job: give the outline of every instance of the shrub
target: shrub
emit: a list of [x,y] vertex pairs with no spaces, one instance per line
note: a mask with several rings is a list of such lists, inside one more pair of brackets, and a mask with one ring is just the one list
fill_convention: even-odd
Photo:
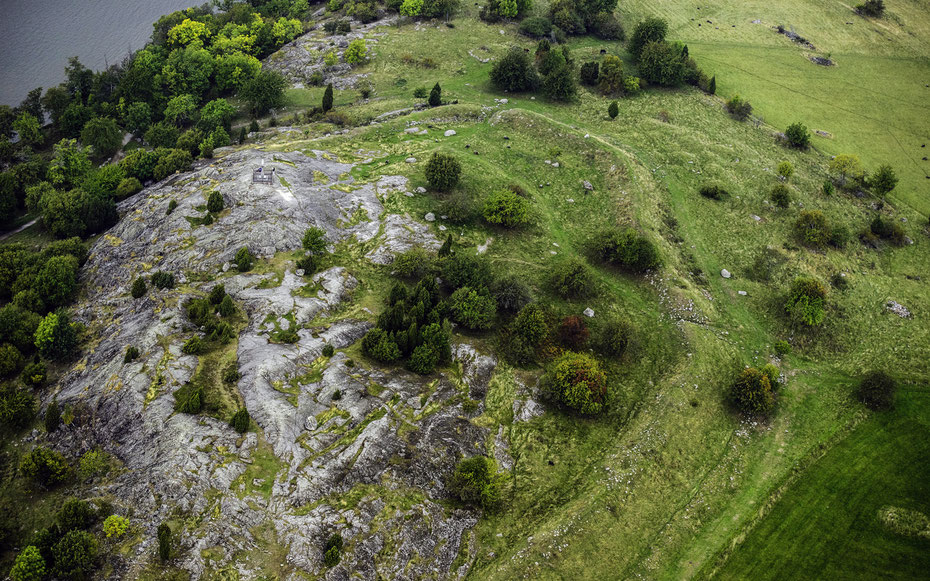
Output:
[[325,357],[332,357],[334,354],[335,350],[332,344],[326,344],[323,348],[321,354]]
[[661,18],[648,18],[638,23],[630,37],[628,44],[628,51],[633,57],[634,61],[638,61],[643,50],[649,42],[663,42],[667,33],[667,22]]
[[128,529],[129,525],[129,519],[115,514],[112,514],[104,520],[103,526],[103,530],[107,538],[116,537],[120,537],[124,535]]
[[431,90],[429,96],[428,101],[429,107],[436,107],[442,105],[441,94],[441,88],[438,81]]
[[174,274],[163,271],[157,271],[151,275],[151,282],[154,287],[161,289],[173,289],[175,286],[175,279]]
[[570,350],[582,350],[587,344],[589,336],[589,331],[585,322],[582,318],[573,315],[563,318],[558,330],[559,342]]
[[601,412],[606,404],[607,394],[607,385],[606,376],[595,359],[590,355],[582,353],[566,352],[553,363],[546,374],[548,394],[565,406],[586,415],[595,415]]
[[159,526],[157,530],[158,548],[159,557],[163,563],[168,560],[170,556],[171,542],[171,538],[172,532],[168,524],[163,522]]
[[510,275],[499,280],[494,283],[491,289],[492,294],[496,301],[498,309],[512,313],[519,311],[533,299],[529,288],[522,279],[514,275]]
[[142,184],[136,177],[128,177],[121,180],[116,189],[114,195],[117,200],[121,200],[133,195],[142,190]]
[[242,434],[248,430],[250,422],[250,415],[246,408],[239,408],[232,417],[229,424],[239,433]]
[[224,200],[222,195],[218,191],[214,190],[209,195],[207,205],[207,211],[213,213],[218,213],[222,211],[224,207]]
[[773,387],[769,375],[755,368],[746,368],[740,374],[729,390],[729,397],[731,402],[738,411],[749,416],[765,416],[773,409],[775,400]]
[[582,64],[580,68],[580,80],[583,85],[590,86],[596,85],[598,81],[599,71],[599,63],[596,61],[590,61]]
[[254,257],[247,247],[242,247],[235,253],[234,261],[239,271],[244,272],[251,270],[254,261]]
[[855,184],[861,182],[865,176],[858,156],[849,154],[839,154],[831,160],[828,167],[830,172],[837,177],[841,187],[846,187],[850,179]]
[[564,298],[583,298],[593,294],[595,286],[595,281],[587,265],[578,258],[572,257],[558,263],[553,267],[550,281],[555,293]]
[[894,189],[898,183],[898,179],[893,169],[890,165],[881,165],[872,175],[868,180],[868,184],[872,191],[878,196],[883,197]]
[[485,293],[480,293],[469,287],[465,286],[458,289],[450,296],[452,319],[468,328],[473,330],[484,329],[489,329],[493,324],[496,313],[496,304],[493,298]]
[[108,463],[105,453],[98,450],[90,450],[82,455],[79,461],[78,468],[78,474],[81,479],[85,481],[99,474],[105,474],[109,469]]
[[343,537],[337,533],[330,536],[327,540],[324,546],[324,565],[327,567],[333,567],[339,563],[341,558],[341,553],[343,546]]
[[777,184],[772,188],[770,196],[773,203],[778,207],[785,209],[791,206],[792,199],[789,187],[783,184]]
[[881,371],[874,371],[869,373],[861,380],[857,390],[857,395],[860,401],[872,410],[884,410],[893,408],[895,392],[897,387],[895,381],[888,375]]
[[800,122],[796,122],[790,125],[789,125],[785,132],[785,137],[788,144],[792,147],[799,149],[808,149],[810,145],[810,133],[807,127]]
[[706,184],[700,188],[699,193],[705,197],[716,200],[720,200],[729,195],[725,189],[716,184]]
[[536,39],[548,36],[552,29],[552,24],[550,20],[544,17],[531,17],[523,20],[519,28],[520,32],[526,36]]
[[26,477],[45,487],[49,487],[64,481],[70,476],[70,469],[65,458],[59,452],[43,447],[36,447],[24,456],[20,463],[20,471]]
[[128,363],[138,358],[140,354],[139,349],[134,346],[129,346],[126,351],[124,357],[124,363]]
[[131,289],[131,296],[135,299],[142,298],[140,297],[144,296],[147,290],[147,286],[143,277],[139,275],[133,282]]
[[440,191],[447,191],[455,187],[458,183],[461,173],[461,165],[457,159],[452,155],[435,152],[431,157],[427,163],[425,170],[425,174],[427,181],[432,189]]
[[505,55],[493,65],[490,74],[490,80],[498,89],[513,92],[532,91],[539,85],[539,78],[531,63],[529,55],[522,48],[514,46]]
[[850,238],[850,233],[848,228],[843,225],[836,225],[832,227],[829,241],[830,245],[838,249],[842,249],[845,248]]
[[682,54],[678,47],[662,40],[661,42],[650,42],[645,45],[640,56],[638,66],[640,76],[651,83],[669,87],[679,85],[685,79],[686,71],[682,58]]
[[492,278],[490,266],[485,258],[467,253],[455,253],[443,259],[441,263],[441,276],[444,282],[453,290],[464,286],[468,286],[475,289],[491,287]]
[[77,344],[77,337],[76,332],[67,315],[63,313],[49,313],[39,325],[35,333],[35,345],[42,357],[49,359],[58,359],[69,355],[75,348]]
[[16,558],[10,573],[10,577],[11,581],[41,581],[45,578],[46,572],[46,564],[37,547],[31,545],[25,547]]
[[205,345],[203,339],[197,335],[187,340],[182,347],[182,352],[191,355],[197,355],[202,353],[205,349]]
[[439,355],[431,345],[425,344],[421,344],[414,349],[408,361],[408,368],[414,372],[422,375],[426,375],[433,372],[438,364],[439,360]]
[[333,108],[334,96],[333,84],[329,83],[326,87],[324,94],[322,98],[321,109],[323,113],[327,113]]
[[778,164],[776,171],[777,175],[784,180],[788,180],[793,174],[794,170],[793,166],[790,161],[783,161]]
[[202,386],[187,383],[176,391],[174,395],[176,401],[175,408],[179,413],[197,414],[202,411],[204,404],[204,391]]
[[18,349],[14,346],[8,343],[0,344],[0,378],[11,376],[19,372],[24,364],[24,358]]
[[11,384],[0,386],[0,427],[7,429],[19,429],[27,426],[35,419],[36,409],[36,400],[28,390],[21,389]]
[[599,90],[606,95],[616,94],[624,91],[624,75],[622,66],[622,62],[618,57],[611,55],[607,55],[604,59],[598,74],[597,83]]
[[814,210],[804,210],[800,214],[794,225],[794,229],[797,236],[803,244],[817,248],[823,248],[830,240],[832,234],[832,230],[826,218],[820,211]]
[[483,210],[483,214],[487,222],[510,228],[524,225],[530,223],[530,208],[527,200],[508,189],[495,191],[486,199]]
[[752,114],[752,107],[748,100],[744,100],[738,95],[734,95],[731,99],[727,101],[726,106],[727,111],[737,120],[744,121]]
[[633,273],[643,273],[659,266],[660,262],[658,251],[654,244],[647,238],[631,227],[629,227],[619,232],[605,230],[596,235],[589,245],[590,252],[595,259],[603,263],[608,263]]
[[440,214],[446,216],[448,221],[457,224],[465,224],[470,222],[475,219],[477,212],[475,205],[469,195],[464,192],[454,192],[440,203],[439,210]]
[[[552,100],[566,102],[573,100],[577,93],[577,84],[572,67],[568,64],[563,64],[556,67],[544,77],[542,84],[542,88],[545,95]],[[558,53],[554,49],[551,53]]]
[[539,346],[549,333],[549,329],[546,315],[542,308],[536,304],[528,304],[518,313],[510,327],[513,334],[521,339],[528,345],[532,347]]
[[629,345],[632,332],[631,325],[624,320],[612,317],[599,325],[594,336],[594,346],[602,354],[613,357],[619,357],[625,352]]
[[235,383],[241,378],[241,374],[239,372],[235,363],[233,363],[226,368],[223,373],[223,378],[222,378],[225,383]]
[[93,536],[85,531],[79,530],[72,530],[63,536],[55,545],[52,550],[55,574],[61,577],[73,579],[83,579],[92,570],[97,554],[97,543]]
[[383,363],[392,363],[401,358],[401,352],[396,342],[391,334],[380,328],[376,327],[368,332],[363,339],[362,344],[363,351],[370,357]]
[[344,58],[345,62],[351,65],[361,64],[367,60],[368,56],[367,46],[364,39],[358,38],[350,42],[344,53]]
[[34,361],[26,365],[21,375],[21,378],[24,384],[33,387],[39,387],[45,382],[47,373],[46,365],[36,356]]
[[166,210],[166,215],[169,215],[177,208],[178,204],[176,200],[172,199],[169,203]]
[[792,284],[785,306],[785,311],[792,319],[809,327],[819,325],[823,320],[825,315],[826,289],[821,282],[815,279],[806,277],[798,277]]
[[79,499],[73,498],[69,498],[63,504],[56,514],[55,518],[62,533],[73,530],[79,530],[88,528],[93,522],[95,514],[89,503]]
[[865,2],[856,6],[856,11],[861,15],[879,18],[883,16],[885,8],[884,0],[865,0]]
[[430,269],[431,259],[429,255],[422,247],[416,246],[405,252],[396,255],[392,264],[392,267],[398,276],[405,278],[414,278],[419,279]]
[[889,219],[885,219],[880,215],[876,215],[870,224],[869,230],[873,234],[878,237],[889,241],[898,246],[904,245],[906,241],[906,236],[903,228],[899,223]]
[[614,119],[618,116],[619,110],[617,101],[612,101],[608,107],[608,115],[610,119]]
[[780,356],[784,356],[790,354],[792,350],[790,345],[787,341],[783,340],[778,340],[774,345],[776,353]]
[[453,496],[463,502],[482,507],[487,510],[493,510],[499,506],[502,500],[500,488],[501,478],[498,474],[496,462],[491,458],[484,456],[476,456],[471,458],[460,461],[448,482],[448,489]]

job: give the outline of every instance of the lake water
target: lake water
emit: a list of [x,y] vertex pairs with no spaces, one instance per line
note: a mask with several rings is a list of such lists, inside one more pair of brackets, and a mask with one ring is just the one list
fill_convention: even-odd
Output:
[[96,70],[119,61],[131,51],[141,48],[150,37],[153,23],[161,16],[177,10],[201,4],[206,0],[0,0],[0,104],[17,105],[31,89],[41,86],[45,88],[56,85],[64,79],[64,69],[69,57],[78,56],[84,65]]

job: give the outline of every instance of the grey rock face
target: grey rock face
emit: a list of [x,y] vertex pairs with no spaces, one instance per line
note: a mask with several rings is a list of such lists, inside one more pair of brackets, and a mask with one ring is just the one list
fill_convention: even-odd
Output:
[[[459,457],[479,453],[489,434],[468,420],[480,411],[464,411],[461,394],[482,399],[497,362],[467,345],[456,345],[454,357],[463,370],[460,379],[415,376],[399,369],[368,368],[338,352],[330,359],[320,355],[325,344],[342,350],[359,340],[371,326],[369,322],[337,316],[359,282],[345,267],[337,266],[307,278],[297,276],[292,262],[285,262],[284,276],[238,271],[229,265],[239,247],[267,257],[299,249],[306,227],[321,227],[332,244],[350,238],[373,248],[364,256],[376,264],[389,264],[394,254],[415,246],[440,247],[425,225],[399,214],[385,215],[381,199],[407,190],[406,178],[389,176],[361,185],[346,177],[352,166],[313,153],[220,152],[213,162],[160,182],[119,204],[122,220],[94,244],[81,274],[87,291],[73,311],[97,338],[55,388],[60,403],[85,402],[93,417],[85,426],[65,426],[50,436],[52,445],[75,455],[99,446],[123,461],[126,470],[99,492],[136,511],[134,521],[146,528],[138,551],[125,559],[123,577],[132,579],[153,555],[156,526],[173,513],[190,517],[180,534],[181,554],[177,562],[197,580],[217,566],[233,565],[244,579],[257,574],[236,557],[260,546],[252,531],[265,526],[288,552],[287,565],[310,575],[321,575],[324,536],[339,531],[347,541],[347,553],[327,578],[448,578],[464,536],[477,523],[477,512],[441,506],[445,481]],[[240,436],[221,418],[175,413],[173,393],[195,377],[202,359],[180,352],[184,341],[196,333],[183,308],[188,299],[205,294],[220,281],[246,318],[235,351],[240,378],[233,388],[261,431]],[[134,301],[127,292],[134,277],[158,270],[172,271],[183,284],[172,290],[153,290]],[[213,189],[223,194],[227,207],[211,226],[193,226],[189,220]],[[298,342],[289,344],[270,341],[276,323],[286,329],[290,317],[298,327]],[[252,184],[251,172],[259,165],[277,170],[272,185]],[[359,486],[369,487],[360,501],[347,507],[338,498]],[[140,359],[123,365],[123,354],[128,344],[140,348]],[[404,493],[406,511],[387,510],[388,500]],[[208,548],[215,558],[209,566],[201,554]],[[178,202],[173,214],[165,215],[170,200]],[[348,220],[363,213],[368,219]]]

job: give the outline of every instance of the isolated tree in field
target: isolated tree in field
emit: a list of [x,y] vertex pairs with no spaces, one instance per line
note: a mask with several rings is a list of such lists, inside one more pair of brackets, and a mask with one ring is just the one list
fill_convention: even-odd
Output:
[[879,410],[890,409],[893,405],[895,392],[897,387],[895,381],[887,374],[881,371],[873,371],[866,375],[861,381],[858,388],[857,393],[858,398],[869,408],[875,410]]
[[539,84],[539,79],[535,69],[532,64],[529,55],[522,48],[514,46],[510,49],[507,54],[493,65],[490,74],[490,80],[498,89],[513,92],[530,91],[535,89]]
[[329,83],[326,88],[322,100],[322,111],[325,113],[329,111],[333,108],[334,96],[333,84]]
[[638,23],[630,37],[628,44],[628,50],[633,57],[634,61],[638,61],[645,46],[650,42],[664,42],[667,32],[667,22],[661,18],[650,17]]
[[809,277],[799,277],[793,283],[788,295],[785,305],[786,312],[792,319],[809,327],[818,326],[823,320],[825,315],[826,287],[819,281]]
[[714,95],[716,92],[716,77],[714,76],[713,75],[708,84],[707,91],[708,94]]
[[427,181],[432,189],[439,191],[447,191],[455,187],[458,183],[461,173],[461,165],[454,156],[437,152],[432,155],[427,164],[425,170],[425,174]]
[[734,95],[731,99],[727,101],[726,106],[727,111],[736,119],[744,122],[752,113],[752,107],[748,100],[744,100],[738,95]]
[[208,199],[207,208],[208,211],[214,213],[218,213],[222,211],[224,207],[224,202],[222,194],[214,189],[209,195]]
[[883,164],[876,170],[868,180],[868,184],[872,191],[878,196],[883,197],[894,189],[898,183],[898,179],[894,170],[890,165]]
[[429,95],[428,101],[429,107],[436,107],[442,105],[441,92],[441,88],[438,82],[437,82],[432,89]]
[[850,154],[841,154],[834,157],[829,164],[829,171],[838,178],[840,186],[845,186],[850,178],[856,182],[860,181],[865,174],[858,156]]
[[612,101],[608,108],[608,114],[611,119],[615,119],[618,116],[619,110],[617,101]]
[[785,134],[786,142],[792,147],[799,149],[808,149],[810,145],[810,132],[806,126],[799,122],[795,122],[787,127]]
[[743,370],[730,388],[729,397],[734,406],[742,413],[751,416],[765,416],[774,408],[775,398],[772,382],[767,374],[755,368],[750,367]]
[[485,201],[483,212],[485,218],[489,223],[511,228],[527,224],[530,220],[530,208],[527,200],[509,189],[504,189],[492,193]]

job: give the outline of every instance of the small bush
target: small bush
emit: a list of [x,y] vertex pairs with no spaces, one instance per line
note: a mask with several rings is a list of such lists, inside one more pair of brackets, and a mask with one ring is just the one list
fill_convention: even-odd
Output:
[[323,348],[321,354],[325,357],[332,357],[334,354],[335,350],[332,344],[326,344]]
[[805,277],[799,277],[793,283],[788,295],[785,305],[785,310],[792,319],[809,327],[818,326],[823,320],[825,315],[826,289],[822,283],[816,279]]
[[366,62],[368,58],[368,50],[364,39],[358,38],[350,42],[344,53],[344,58],[345,62],[351,65],[356,65]]
[[204,404],[204,391],[202,386],[187,383],[176,391],[174,395],[176,401],[175,410],[181,413],[197,414],[202,411]]
[[552,24],[549,19],[542,17],[530,17],[522,21],[519,29],[522,34],[531,38],[538,39],[549,35],[552,29]]
[[325,543],[323,551],[324,553],[324,565],[331,568],[335,566],[340,562],[343,545],[343,537],[337,533],[330,536]]
[[223,378],[222,378],[225,383],[235,383],[242,377],[238,370],[235,363],[233,363],[226,368],[223,373]]
[[601,412],[606,404],[607,394],[607,383],[606,376],[597,361],[590,355],[582,353],[566,352],[554,362],[547,372],[546,381],[546,387],[549,395],[567,407],[586,415],[595,415]]
[[532,295],[529,288],[520,277],[513,275],[502,278],[495,282],[490,290],[496,301],[498,309],[504,311],[513,313],[519,311],[532,300]]
[[209,194],[208,198],[207,207],[207,211],[213,213],[218,213],[222,211],[224,207],[224,200],[222,195],[218,191],[214,190]]
[[457,191],[451,193],[446,199],[441,202],[438,209],[440,214],[446,216],[448,221],[455,224],[466,224],[471,222],[477,217],[477,209],[470,196],[464,192]]
[[877,18],[883,17],[885,9],[884,0],[865,0],[865,2],[856,6],[856,11],[861,15]]
[[30,391],[19,388],[12,384],[0,385],[0,427],[7,429],[19,429],[28,426],[35,419],[36,411],[36,400]]
[[140,297],[144,296],[147,290],[147,286],[143,277],[139,276],[133,282],[131,289],[131,296],[135,299],[142,298]]
[[620,357],[627,349],[631,340],[632,328],[629,323],[624,320],[617,318],[609,318],[597,327],[593,342],[598,352],[611,357]]
[[88,480],[99,474],[105,474],[109,469],[107,458],[104,452],[95,449],[88,451],[81,456],[78,465],[78,475],[82,481]]
[[599,63],[596,61],[590,61],[582,64],[580,70],[580,80],[583,85],[590,86],[596,85],[598,81],[599,71]]
[[553,268],[550,281],[554,291],[563,298],[582,298],[590,296],[594,293],[595,281],[587,265],[579,259],[573,257],[557,263]]
[[61,409],[57,402],[57,398],[47,406],[44,419],[44,423],[47,433],[51,433],[57,430],[61,423]]
[[493,85],[500,90],[514,92],[532,91],[539,86],[539,78],[528,54],[519,47],[513,47],[500,59],[494,63],[490,72],[490,79]]
[[70,476],[70,469],[65,458],[59,452],[43,447],[36,447],[24,456],[20,463],[20,471],[26,477],[45,487],[49,487],[64,481]]
[[413,90],[413,97],[419,99],[424,99],[428,97],[428,91],[426,87],[419,87]]
[[107,538],[117,537],[118,538],[122,536],[127,532],[129,525],[129,520],[128,518],[113,514],[107,517],[104,521],[103,526],[103,530]]
[[124,199],[137,193],[142,190],[142,185],[138,179],[134,177],[129,177],[120,181],[114,194],[116,200],[120,200]]
[[820,211],[814,210],[804,210],[800,214],[794,225],[794,230],[801,243],[815,248],[822,248],[828,244],[832,235],[832,229],[826,218]]
[[860,401],[872,410],[884,410],[893,408],[895,392],[897,387],[895,381],[888,375],[881,371],[873,371],[866,375],[861,381],[857,391],[857,395]]
[[770,376],[755,368],[747,368],[742,371],[737,379],[732,385],[729,392],[730,401],[739,412],[749,416],[766,416],[774,408],[775,396]]
[[429,93],[428,103],[430,107],[436,107],[442,105],[441,94],[441,88],[439,84],[440,83],[436,83]]
[[467,286],[475,289],[491,287],[493,279],[490,266],[486,258],[467,253],[455,253],[441,260],[441,278],[452,290]]
[[389,332],[385,332],[382,328],[375,327],[366,334],[362,341],[362,349],[365,354],[374,359],[383,363],[392,363],[401,358],[401,353],[396,342]]
[[47,375],[47,371],[45,363],[41,361],[38,357],[35,357],[34,361],[25,366],[21,375],[21,379],[25,385],[33,387],[39,387],[45,382]]
[[450,308],[453,320],[469,329],[478,330],[491,328],[496,316],[496,304],[493,298],[486,293],[480,293],[469,287],[465,286],[458,289],[450,296]]
[[810,145],[810,133],[807,127],[800,123],[799,121],[788,126],[785,132],[786,143],[790,146],[799,149],[808,149]]
[[68,579],[84,579],[93,568],[96,559],[98,547],[95,538],[85,531],[73,530],[63,536],[52,549],[54,567],[53,572],[60,577]]
[[787,341],[783,340],[779,340],[774,344],[774,348],[776,352],[779,356],[784,356],[790,354],[792,350],[791,345]]
[[37,547],[31,545],[25,547],[16,558],[10,573],[10,577],[11,581],[40,581],[45,578],[47,570],[46,563]]
[[660,260],[657,248],[649,239],[632,228],[627,228],[619,232],[604,230],[597,234],[589,244],[589,251],[593,258],[599,262],[611,264],[633,273],[640,274],[660,266]]
[[725,189],[716,184],[706,184],[700,188],[699,193],[705,197],[716,200],[721,200],[729,195]]
[[897,246],[903,246],[906,241],[906,237],[904,229],[899,223],[892,220],[883,218],[881,215],[876,215],[870,224],[869,228],[872,234],[890,242]]
[[515,318],[510,327],[512,334],[521,339],[528,345],[532,347],[537,347],[545,340],[549,333],[549,329],[546,314],[539,305],[533,303],[525,306],[518,314]]
[[883,197],[893,190],[899,181],[893,168],[889,165],[883,164],[876,170],[868,180],[868,185],[874,194],[880,197]]
[[251,270],[254,261],[254,257],[247,247],[242,247],[235,253],[234,261],[239,271],[244,272]]
[[509,228],[525,225],[530,222],[530,207],[529,202],[509,189],[505,189],[494,192],[486,199],[483,210],[483,215],[488,223],[499,225]]
[[205,348],[205,344],[202,338],[198,336],[194,336],[187,340],[182,347],[182,352],[191,355],[198,355],[204,352]]
[[608,115],[611,119],[615,119],[619,113],[619,109],[617,101],[612,101],[608,107]]
[[416,246],[405,252],[397,254],[394,259],[392,266],[397,275],[403,278],[409,278],[418,279],[425,275],[431,265],[431,257],[422,247]]
[[239,408],[230,420],[230,424],[238,433],[243,434],[248,430],[250,422],[250,415],[246,408]]
[[726,104],[727,111],[737,120],[744,121],[752,114],[752,107],[748,100],[743,100],[739,95],[734,95]]
[[432,189],[440,191],[447,191],[455,187],[458,183],[461,173],[461,164],[454,156],[437,152],[433,154],[427,163],[425,170],[425,174],[427,181]]
[[587,345],[590,333],[585,322],[580,316],[566,316],[562,321],[558,329],[559,342],[568,349],[577,351],[584,349]]
[[138,358],[140,354],[140,352],[138,348],[134,346],[128,346],[124,356],[124,364],[131,362]]
[[92,523],[95,516],[94,511],[88,503],[82,500],[74,498],[69,498],[63,504],[55,516],[59,529],[62,533],[73,530],[80,530],[88,528]]
[[785,209],[791,206],[792,199],[789,187],[783,184],[776,184],[772,189],[770,195],[772,201],[777,207]]
[[794,171],[793,165],[788,161],[783,161],[778,164],[776,170],[776,174],[784,180],[787,180],[793,175]]
[[498,473],[496,462],[492,459],[485,456],[477,456],[460,461],[448,482],[448,488],[451,494],[461,501],[490,510],[497,508],[501,502],[501,493],[500,489],[501,477]]
[[173,274],[162,271],[157,271],[151,275],[151,282],[154,287],[161,289],[173,289],[175,286],[175,278]]
[[176,200],[172,199],[171,201],[170,199],[168,206],[166,210],[166,215],[169,215],[177,208],[178,204]]

